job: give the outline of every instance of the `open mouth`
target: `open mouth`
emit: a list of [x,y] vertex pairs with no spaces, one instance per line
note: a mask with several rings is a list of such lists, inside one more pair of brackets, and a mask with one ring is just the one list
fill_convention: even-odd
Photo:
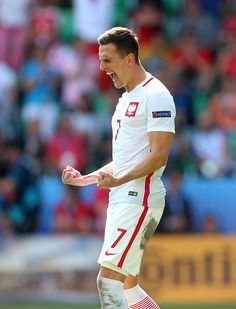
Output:
[[113,82],[115,82],[118,78],[117,74],[115,73],[111,73],[110,76]]

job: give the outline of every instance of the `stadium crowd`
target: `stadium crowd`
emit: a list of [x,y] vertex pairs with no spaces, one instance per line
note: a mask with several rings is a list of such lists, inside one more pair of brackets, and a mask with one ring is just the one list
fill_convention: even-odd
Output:
[[[236,0],[134,0],[130,1],[120,0],[0,0],[0,235],[28,235],[32,233],[91,233],[102,234],[109,190],[98,190],[95,186],[76,188],[62,185],[60,177],[62,169],[69,164],[84,173],[97,168],[111,160],[111,116],[121,92],[115,89],[107,76],[99,70],[97,36],[110,27],[120,25],[133,28],[139,37],[141,47],[140,55],[146,69],[165,83],[173,95],[177,107],[176,132],[164,178],[167,188],[166,210],[159,231],[168,232],[191,232],[191,206],[182,189],[183,178],[190,173],[202,179],[230,178],[236,176]],[[219,230],[213,214],[204,221],[203,229],[212,232]]]

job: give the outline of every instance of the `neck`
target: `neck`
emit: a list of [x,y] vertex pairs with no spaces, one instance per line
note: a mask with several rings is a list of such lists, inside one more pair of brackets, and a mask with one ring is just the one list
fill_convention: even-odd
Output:
[[129,92],[131,91],[138,85],[147,78],[147,73],[141,65],[139,65],[135,66],[135,67],[130,75],[129,81],[128,81],[126,86],[125,87],[126,91]]

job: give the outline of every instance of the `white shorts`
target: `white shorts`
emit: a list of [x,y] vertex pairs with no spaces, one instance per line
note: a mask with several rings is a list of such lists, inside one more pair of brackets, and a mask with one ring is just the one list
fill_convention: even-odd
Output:
[[101,265],[126,275],[130,274],[136,276],[140,270],[141,261],[144,249],[155,230],[161,218],[164,208],[164,197],[163,201],[158,208],[150,208],[142,206],[136,204],[124,203],[110,204],[107,210],[107,217],[104,241],[102,249],[98,261]]

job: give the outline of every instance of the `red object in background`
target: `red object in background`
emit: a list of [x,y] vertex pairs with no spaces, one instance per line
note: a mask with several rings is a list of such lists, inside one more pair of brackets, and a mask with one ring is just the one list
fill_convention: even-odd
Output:
[[232,15],[230,15],[226,16],[224,21],[223,24],[223,31],[229,32],[233,32],[236,31],[236,14]]
[[212,64],[214,60],[212,55],[210,51],[206,49],[197,49],[195,54],[193,55],[196,57],[192,58],[188,57],[188,56],[184,49],[180,47],[181,48],[176,48],[172,53],[170,57],[171,61],[173,64],[177,64],[183,67],[188,67],[197,68],[199,64],[199,61],[202,61],[208,64]]
[[233,56],[232,54],[232,57],[229,57],[228,62],[226,73],[228,75],[232,77],[236,78],[236,55]]
[[99,86],[101,91],[105,91],[105,92],[110,90],[113,85],[111,78],[111,77],[106,74],[105,71],[101,71],[100,69],[99,76]]
[[109,196],[109,194],[110,190],[108,189],[98,189],[96,192],[95,199],[98,203],[99,201],[99,205],[103,204],[105,207],[105,205],[108,206]]
[[97,42],[95,43],[87,43],[87,52],[91,55],[93,55],[98,56],[99,48],[99,46]]
[[83,201],[79,201],[74,205],[68,205],[64,202],[59,203],[55,210],[54,216],[55,226],[55,231],[58,233],[66,233],[85,232],[89,232],[93,231],[94,227],[95,214],[91,205]]
[[151,43],[153,36],[157,35],[160,31],[161,29],[161,25],[163,20],[163,16],[162,12],[158,9],[156,7],[152,2],[143,2],[137,10],[133,13],[132,20],[134,24],[135,31],[137,34],[141,45]]
[[52,165],[58,170],[60,170],[70,162],[70,164],[82,172],[85,170],[87,162],[87,154],[85,150],[85,141],[83,136],[79,134],[75,133],[66,134],[60,133],[56,133],[55,135],[49,142],[46,149],[46,154],[47,158]]
[[51,7],[47,7],[49,8],[38,8],[33,11],[31,20],[31,24],[33,32],[35,39],[50,39],[53,34],[58,31],[58,21],[59,23],[58,17],[58,13],[56,9]]
[[96,222],[96,231],[99,235],[103,235],[104,234],[106,219],[106,214],[109,201],[109,194],[110,190],[108,189],[97,189],[96,193],[95,194],[95,200],[94,205],[95,203]]

